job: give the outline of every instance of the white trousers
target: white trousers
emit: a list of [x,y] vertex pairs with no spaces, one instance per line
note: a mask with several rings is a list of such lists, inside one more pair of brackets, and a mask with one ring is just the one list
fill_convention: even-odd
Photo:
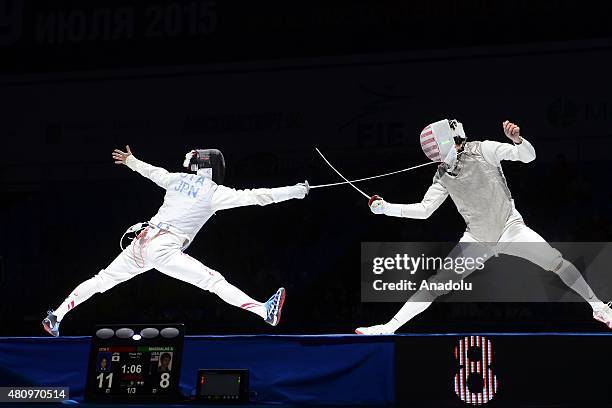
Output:
[[221,274],[181,251],[183,244],[183,239],[167,231],[149,227],[142,232],[127,248],[123,250],[109,266],[75,288],[62,304],[54,312],[60,322],[64,315],[79,304],[87,300],[95,293],[102,293],[131,278],[154,268],[162,273],[218,295],[221,299],[230,304],[264,317],[266,312],[262,303],[254,300],[237,288],[227,282]]
[[[594,308],[601,303],[582,276],[572,263],[564,260],[560,252],[552,247],[538,234],[526,225],[516,209],[506,223],[498,243],[481,243],[472,235],[466,231],[458,244],[447,257],[452,258],[460,257],[476,259],[481,257],[483,262],[496,254],[504,254],[518,257],[528,260],[546,270],[555,272],[568,287],[576,292]],[[414,317],[428,308],[437,297],[448,293],[448,290],[420,290],[415,292],[399,311],[387,324],[388,330],[394,332]],[[458,281],[464,279],[477,268],[475,264],[473,269],[467,269],[460,275],[453,271],[445,270],[439,271],[428,279],[428,283],[444,283],[450,281]]]
[[[468,258],[475,259],[480,258],[484,262],[497,254],[503,254],[515,256],[528,260],[548,271],[556,271],[561,267],[563,260],[561,253],[548,244],[542,237],[526,225],[516,209],[507,222],[498,243],[482,243],[466,230],[459,242],[449,253],[448,258]],[[451,270],[441,270],[427,280],[431,283],[444,283],[450,281],[460,281],[476,270],[476,265],[472,268],[465,268],[464,273],[458,274]],[[434,291],[417,291],[408,302],[430,302],[439,296],[449,292],[445,290]],[[533,243],[538,245],[529,245]]]
[[[484,252],[478,256],[482,256],[486,253],[486,259],[496,254],[503,254],[520,257],[533,263],[548,271],[552,271],[559,267],[562,257],[559,251],[554,248],[544,240],[541,236],[526,225],[518,211],[514,210],[513,214],[507,221],[499,241],[493,246],[488,246]],[[466,230],[459,243],[475,243],[479,241]],[[539,245],[523,245],[526,243],[536,243]],[[473,249],[481,248],[485,248],[475,245]]]
[[204,265],[199,261],[182,252],[183,239],[171,233],[161,230],[148,228],[123,251],[119,255],[108,267],[102,270],[96,275],[101,293],[141,273],[154,269],[171,277],[187,282],[204,290],[209,290],[217,282],[224,279],[220,273]]

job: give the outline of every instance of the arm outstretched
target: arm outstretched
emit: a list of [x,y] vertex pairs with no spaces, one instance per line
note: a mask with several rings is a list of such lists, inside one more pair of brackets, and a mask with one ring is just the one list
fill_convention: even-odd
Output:
[[129,146],[126,146],[126,153],[116,148],[112,154],[116,164],[124,164],[132,170],[151,180],[166,190],[171,178],[172,173],[170,173],[166,170],[162,168],[153,166],[136,158],[132,153]]
[[212,198],[212,206],[215,211],[245,206],[254,205],[264,206],[269,204],[282,202],[293,198],[300,199],[304,198],[308,192],[308,183],[300,183],[293,186],[282,187],[278,188],[264,188],[239,190],[220,185],[217,188]]
[[434,211],[437,210],[447,197],[449,193],[444,186],[436,180],[428,189],[420,203],[408,204],[395,204],[386,202],[381,198],[371,200],[370,208],[373,213],[378,214],[384,214],[390,216],[418,219],[428,219]]

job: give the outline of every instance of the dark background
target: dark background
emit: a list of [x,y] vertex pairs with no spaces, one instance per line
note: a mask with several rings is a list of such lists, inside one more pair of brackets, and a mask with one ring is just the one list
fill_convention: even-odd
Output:
[[[0,141],[0,307],[0,335],[42,335],[40,322],[48,308],[56,308],[73,287],[105,267],[118,253],[118,239],[130,224],[149,219],[161,204],[164,192],[147,180],[111,162],[111,149],[130,144],[137,158],[178,172],[186,150],[216,146],[224,152],[228,166],[226,185],[239,188],[284,186],[308,179],[312,185],[338,180],[313,152],[316,145],[349,177],[362,177],[426,162],[416,138],[426,124],[447,117],[461,119],[470,140],[504,140],[500,122],[513,119],[537,150],[536,162],[503,164],[517,206],[529,226],[550,241],[608,241],[612,240],[610,172],[612,31],[606,11],[578,1],[547,1],[281,2],[195,1],[189,2],[77,1],[36,2],[0,0]],[[280,284],[288,289],[282,324],[275,328],[199,289],[152,271],[93,298],[68,314],[62,325],[62,335],[87,334],[95,323],[185,321],[189,333],[300,333],[351,332],[355,326],[386,322],[401,305],[359,303],[359,250],[361,241],[457,241],[465,226],[450,199],[427,221],[374,216],[361,196],[346,186],[314,191],[302,201],[224,211],[211,219],[187,251],[257,299],[266,300]],[[586,304],[458,304],[438,303],[405,327],[403,331],[497,330],[502,331],[599,331],[605,328],[593,320]],[[394,202],[419,202],[433,175],[433,168],[428,168],[363,184],[365,190]]]

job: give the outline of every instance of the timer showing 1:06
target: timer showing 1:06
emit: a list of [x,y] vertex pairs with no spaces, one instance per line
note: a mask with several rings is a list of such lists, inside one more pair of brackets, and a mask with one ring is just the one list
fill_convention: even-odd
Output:
[[140,364],[136,364],[128,365],[124,364],[121,368],[123,373],[126,374],[140,374],[142,371],[142,365]]

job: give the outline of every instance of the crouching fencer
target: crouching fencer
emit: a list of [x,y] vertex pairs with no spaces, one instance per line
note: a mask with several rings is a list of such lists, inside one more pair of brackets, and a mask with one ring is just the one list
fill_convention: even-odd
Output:
[[[606,304],[598,299],[580,273],[572,263],[566,260],[539,235],[526,225],[521,215],[516,209],[501,167],[501,160],[521,161],[527,164],[536,158],[534,147],[520,135],[520,127],[505,120],[503,127],[505,134],[513,144],[490,141],[478,141],[466,142],[466,136],[461,123],[455,120],[442,120],[425,127],[420,136],[420,143],[425,154],[434,162],[440,162],[431,185],[420,203],[403,205],[390,203],[375,195],[369,201],[371,211],[376,214],[417,219],[426,219],[440,206],[449,195],[466,223],[467,228],[459,243],[450,253],[448,257],[481,257],[485,260],[496,253],[508,254],[526,259],[555,274],[570,288],[580,295],[592,308],[594,318],[612,329],[612,301]],[[369,327],[360,327],[355,330],[357,334],[392,334],[414,317],[428,308],[437,297],[449,292],[429,289],[416,291],[394,317],[386,323]],[[468,270],[459,275],[452,271],[442,269],[428,279],[429,284],[463,280],[472,270]],[[443,285],[428,285],[429,288]]]
[[[128,145],[126,152],[115,149],[112,156],[116,164],[123,164],[147,178],[166,190],[163,204],[154,217],[147,222],[146,226],[109,266],[75,288],[55,311],[50,311],[42,323],[45,330],[53,336],[58,336],[60,323],[67,313],[96,293],[102,293],[135,276],[154,268],[165,274],[213,293],[229,304],[250,311],[274,326],[279,323],[286,290],[281,288],[265,303],[254,300],[229,282],[218,272],[204,265],[184,252],[202,227],[216,211],[251,205],[265,205],[282,202],[291,199],[302,199],[309,193],[308,182],[286,187],[237,190],[222,185],[225,171],[225,162],[222,153],[217,149],[193,150],[187,153],[183,165],[192,173],[172,173],[144,162],[134,157]],[[127,231],[138,231],[141,225],[137,224]]]

